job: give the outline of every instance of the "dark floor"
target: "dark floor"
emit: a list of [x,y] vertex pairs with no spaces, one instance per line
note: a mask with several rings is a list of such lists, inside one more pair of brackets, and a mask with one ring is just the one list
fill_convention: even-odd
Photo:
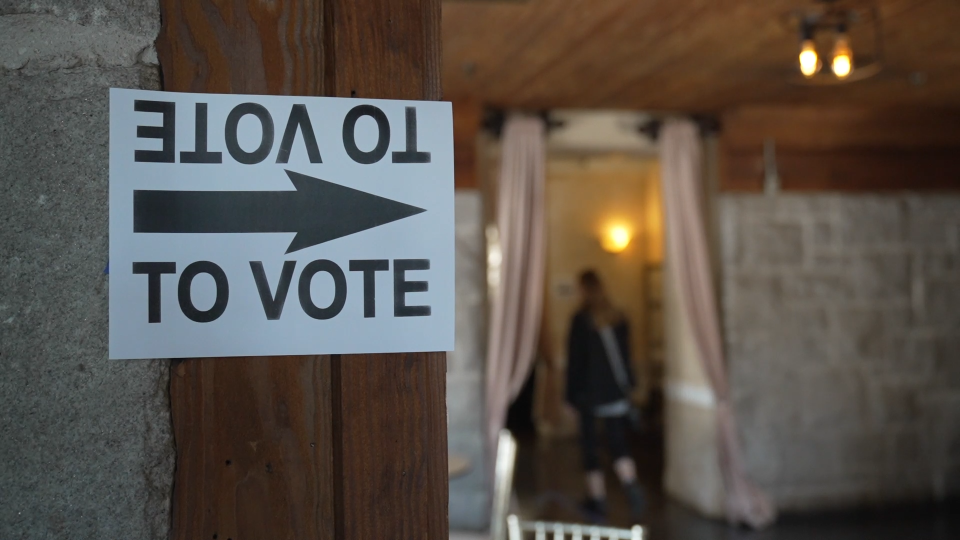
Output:
[[[650,502],[645,525],[651,540],[860,540],[960,540],[960,503],[892,508],[811,515],[782,515],[776,525],[764,531],[756,532],[730,527],[721,522],[705,519],[663,495],[661,482],[663,466],[661,437],[648,434],[635,437],[633,445],[640,478],[647,491]],[[538,441],[531,431],[516,433],[519,443],[514,485],[521,513],[526,518],[583,522],[576,505],[583,495],[582,477],[579,466],[579,452],[576,442],[571,440],[544,442]],[[607,466],[609,521],[614,526],[628,526],[630,522],[625,500],[614,477]]]

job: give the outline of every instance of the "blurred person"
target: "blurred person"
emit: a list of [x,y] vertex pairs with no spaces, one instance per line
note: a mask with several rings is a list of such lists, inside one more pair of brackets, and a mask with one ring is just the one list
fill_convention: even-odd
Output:
[[606,517],[606,492],[603,473],[600,466],[597,421],[603,421],[606,437],[606,449],[613,462],[613,468],[626,493],[633,519],[639,521],[645,505],[644,493],[637,480],[635,463],[631,456],[627,440],[629,422],[637,411],[630,401],[634,380],[629,359],[629,329],[626,317],[612,305],[596,272],[588,269],[579,276],[580,307],[573,317],[568,337],[568,361],[566,399],[579,411],[582,460],[585,472],[587,496],[583,506],[585,511],[593,516]]

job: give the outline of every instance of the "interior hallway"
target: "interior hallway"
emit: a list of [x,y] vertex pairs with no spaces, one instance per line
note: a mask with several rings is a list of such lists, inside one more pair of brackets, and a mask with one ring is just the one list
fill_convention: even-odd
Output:
[[[646,524],[649,540],[862,540],[954,540],[960,537],[960,500],[952,500],[945,503],[854,511],[782,516],[772,528],[760,532],[728,527],[724,522],[703,518],[691,510],[665,496],[662,486],[663,468],[662,437],[654,432],[634,435],[632,444],[640,478],[647,491],[649,503]],[[549,520],[577,521],[581,518],[576,507],[583,495],[578,446],[576,439],[546,441],[538,440],[532,432],[517,433],[518,451],[514,485],[522,517]],[[624,527],[630,525],[627,504],[607,463],[607,481],[609,520],[612,525]]]

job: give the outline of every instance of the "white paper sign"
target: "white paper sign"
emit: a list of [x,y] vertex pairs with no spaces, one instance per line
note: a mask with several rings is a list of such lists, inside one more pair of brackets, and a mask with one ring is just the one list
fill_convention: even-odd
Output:
[[452,115],[450,103],[330,98],[195,94],[112,89],[110,95],[110,359],[443,351],[454,349],[454,200]]

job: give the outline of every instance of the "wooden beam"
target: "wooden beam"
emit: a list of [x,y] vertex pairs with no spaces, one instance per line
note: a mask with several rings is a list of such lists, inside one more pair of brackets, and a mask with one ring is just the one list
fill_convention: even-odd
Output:
[[[173,507],[173,538],[180,540],[422,538],[447,538],[447,462],[444,353],[199,359],[176,362],[171,380],[171,405],[177,449],[177,466]],[[440,0],[280,0],[266,4],[237,0],[161,0],[163,26],[157,44],[165,91],[306,95],[435,100],[440,98],[439,65]]]
[[335,506],[339,495],[334,488],[337,469],[334,454],[331,363],[329,357],[292,357],[284,358],[217,358],[175,361],[169,389],[177,457],[173,505],[173,540],[272,538],[324,539],[345,537],[336,533]]
[[770,139],[775,143],[777,168],[781,189],[789,191],[923,191],[960,190],[960,175],[957,171],[957,157],[960,153],[960,112],[942,111],[803,107],[799,108],[751,107],[731,111],[723,116],[720,143],[721,191],[762,191],[764,181],[764,141]]
[[456,189],[474,189],[478,188],[477,169],[477,137],[479,133],[483,114],[482,106],[474,100],[454,100],[452,104],[454,124],[454,150],[455,184]]
[[803,150],[834,150],[842,148],[872,148],[877,147],[900,148],[960,147],[960,111],[899,108],[881,109],[861,108],[793,107],[754,106],[733,109],[722,116],[722,140],[727,148],[736,149],[754,148],[767,137],[774,137],[779,147]]
[[[777,148],[776,157],[780,188],[786,191],[838,191],[847,192],[870,191],[935,191],[960,189],[960,174],[957,167],[960,149],[898,150],[879,148],[808,151]],[[737,152],[726,151],[721,157],[723,174],[721,189],[727,191],[759,192],[763,190],[764,166],[762,150]]]

